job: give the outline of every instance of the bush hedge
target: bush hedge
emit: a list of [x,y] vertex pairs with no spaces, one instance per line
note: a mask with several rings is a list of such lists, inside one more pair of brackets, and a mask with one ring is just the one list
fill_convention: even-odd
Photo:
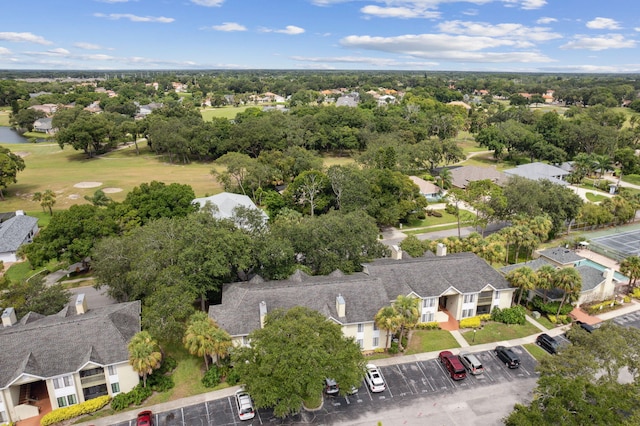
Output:
[[99,410],[108,404],[111,398],[110,396],[107,395],[99,397],[81,403],[66,407],[56,409],[45,415],[44,415],[40,421],[41,426],[47,426],[67,420],[83,415],[93,413]]
[[481,320],[479,316],[478,316],[467,318],[460,320],[459,324],[460,328],[479,328],[481,325]]
[[604,312],[609,311],[615,308],[618,304],[618,303],[613,300],[606,300],[606,301],[588,306],[587,311],[590,315],[596,314],[600,312]]
[[153,392],[150,387],[143,387],[142,383],[140,383],[129,392],[125,393],[121,393],[115,396],[111,402],[111,408],[116,411],[120,411],[125,409],[132,405],[141,405],[143,401],[150,397]]
[[525,309],[521,306],[514,306],[514,307],[505,309],[501,309],[497,307],[493,309],[491,315],[491,319],[494,321],[501,322],[505,324],[513,324],[524,325],[526,321],[526,314]]
[[419,323],[416,325],[416,329],[421,330],[433,330],[441,328],[437,322],[425,322],[423,323]]
[[[560,302],[550,302],[544,303],[542,298],[536,295],[531,302],[531,304],[535,310],[536,310],[547,315],[555,315],[558,313],[558,309],[560,305]],[[568,315],[573,309],[573,305],[570,303],[565,303],[562,307],[560,314],[563,315]]]
[[216,364],[212,364],[203,377],[201,381],[205,387],[212,388],[221,383],[222,373]]

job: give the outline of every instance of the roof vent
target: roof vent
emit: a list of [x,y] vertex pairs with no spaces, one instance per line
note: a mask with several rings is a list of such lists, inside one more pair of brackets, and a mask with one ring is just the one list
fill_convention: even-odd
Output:
[[259,305],[260,320],[260,324],[261,328],[264,328],[265,324],[265,319],[267,312],[267,306],[265,301],[261,301]]
[[1,316],[2,320],[2,323],[4,327],[9,327],[13,325],[17,322],[15,311],[13,307],[7,307],[3,312]]
[[338,317],[343,318],[346,316],[346,304],[344,299],[342,295],[339,294],[336,298],[336,309],[338,316]]
[[87,311],[87,307],[85,295],[84,293],[80,293],[82,294],[78,294],[75,304],[76,312],[77,315],[81,315],[86,313]]

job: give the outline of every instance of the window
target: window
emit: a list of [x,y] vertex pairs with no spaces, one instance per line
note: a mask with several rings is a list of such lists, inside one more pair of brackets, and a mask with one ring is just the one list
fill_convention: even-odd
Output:
[[434,313],[426,313],[422,314],[421,322],[427,323],[428,322],[433,322],[434,320]]
[[119,393],[120,391],[119,383],[116,382],[111,384],[111,389],[113,394]]
[[72,378],[72,376],[65,376],[62,378],[64,383],[65,387],[69,387],[73,385]]
[[357,325],[357,329],[358,333],[360,333],[364,332],[364,324],[361,323]]
[[423,308],[427,308],[432,307],[435,305],[435,298],[425,298],[427,299],[423,299]]
[[58,407],[60,408],[65,407],[67,406],[67,402],[66,397],[58,397],[57,399]]
[[117,370],[115,366],[108,366],[108,373],[110,376],[114,376],[117,375]]
[[63,387],[62,381],[61,378],[57,378],[53,379],[54,388],[57,389],[59,389]]
[[373,325],[373,329],[374,331],[378,331],[379,329],[376,323],[374,321]]
[[463,303],[473,303],[475,300],[475,294],[465,294]]
[[495,291],[494,294],[494,298],[495,300],[500,299],[501,292],[499,291]]
[[373,340],[373,347],[378,347],[379,345],[379,337],[374,337]]
[[464,309],[462,312],[462,318],[467,318],[473,316],[473,309]]
[[361,350],[364,348],[364,344],[363,339],[357,339],[356,342],[359,346]]
[[76,395],[74,394],[70,394],[72,395],[68,395],[67,398],[68,405],[72,405],[77,403]]
[[4,411],[0,411],[0,423],[6,423],[8,420],[5,412]]

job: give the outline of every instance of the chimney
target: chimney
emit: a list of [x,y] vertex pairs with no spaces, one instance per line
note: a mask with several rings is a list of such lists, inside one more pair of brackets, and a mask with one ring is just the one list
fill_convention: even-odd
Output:
[[7,307],[3,312],[1,318],[2,316],[2,323],[4,327],[9,327],[15,324],[17,321],[14,308],[12,307]]
[[339,294],[336,298],[336,310],[339,318],[344,318],[346,314],[346,304],[344,298]]
[[82,294],[78,294],[75,304],[76,312],[77,315],[81,315],[87,312],[87,307],[85,295],[84,293],[80,293]]
[[267,306],[265,301],[261,301],[259,305],[260,320],[260,324],[261,328],[264,328],[265,323],[265,319],[267,312]]
[[24,216],[25,214],[26,213],[22,210],[16,210],[16,213],[15,211],[16,216]]
[[602,293],[603,298],[609,298],[615,294],[615,284],[613,279],[615,271],[611,268],[608,268],[603,271],[603,276],[605,280],[603,288]]
[[447,248],[445,244],[441,243],[438,243],[437,245],[436,256],[442,257],[446,256],[447,252]]
[[392,245],[391,248],[391,258],[397,260],[401,260],[402,258],[402,251],[399,247],[398,245]]

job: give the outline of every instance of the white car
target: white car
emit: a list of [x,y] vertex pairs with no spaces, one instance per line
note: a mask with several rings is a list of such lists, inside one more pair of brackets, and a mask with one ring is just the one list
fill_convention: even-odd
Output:
[[385,382],[380,371],[376,365],[372,364],[367,364],[366,367],[367,371],[365,376],[365,380],[371,392],[383,392],[386,388]]
[[236,404],[240,420],[248,420],[253,419],[255,415],[255,411],[253,405],[250,395],[245,391],[241,389],[236,392],[235,395]]

